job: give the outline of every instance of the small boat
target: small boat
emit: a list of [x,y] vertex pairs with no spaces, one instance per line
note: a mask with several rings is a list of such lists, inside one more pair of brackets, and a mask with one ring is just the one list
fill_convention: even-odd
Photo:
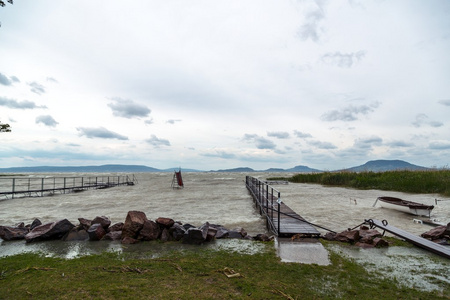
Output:
[[384,196],[382,197],[378,197],[376,201],[373,206],[379,201],[381,207],[393,209],[407,213],[419,216],[425,216],[430,217],[431,212],[435,207],[432,205],[427,205],[415,202],[403,200],[403,199],[392,197]]

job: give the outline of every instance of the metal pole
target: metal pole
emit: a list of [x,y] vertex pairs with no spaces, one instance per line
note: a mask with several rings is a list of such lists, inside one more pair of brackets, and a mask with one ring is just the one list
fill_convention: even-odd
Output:
[[41,196],[43,196],[44,182],[44,178],[42,178],[41,181]]
[[15,178],[13,178],[12,181],[12,198],[14,198],[15,186]]
[[278,237],[280,234],[280,205],[281,201],[280,196],[280,192],[278,192],[278,202],[277,200],[278,206]]
[[66,177],[64,177],[64,186],[62,187],[64,187],[63,191],[65,192],[63,192],[65,195],[66,191]]

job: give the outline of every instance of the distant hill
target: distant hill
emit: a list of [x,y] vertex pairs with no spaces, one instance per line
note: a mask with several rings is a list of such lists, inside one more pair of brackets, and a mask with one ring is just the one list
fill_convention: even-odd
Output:
[[407,162],[400,160],[374,160],[367,162],[363,165],[350,168],[340,171],[363,172],[365,171],[380,172],[398,170],[427,170],[428,168],[411,164]]
[[[164,169],[158,169],[142,165],[130,165],[108,164],[107,165],[93,166],[48,166],[24,167],[0,168],[0,173],[46,173],[83,172],[112,173],[119,172],[137,173],[148,172],[172,172],[180,167]],[[372,160],[374,161],[369,161],[363,165],[336,171],[342,171],[359,172],[368,171],[379,172],[395,170],[427,170],[427,168],[411,164],[401,160]],[[261,172],[269,172],[273,173],[278,172],[284,172],[307,173],[322,172],[321,170],[310,168],[306,166],[300,165],[289,169],[275,168],[271,168],[264,170],[257,170],[247,167],[242,167],[229,169],[213,170],[209,172],[238,172],[242,173]],[[191,169],[185,169],[181,168],[182,172],[205,172],[201,170]]]
[[310,168],[306,166],[298,165],[300,166],[296,166],[293,168],[285,170],[288,172],[308,172],[306,173],[315,172],[323,172],[323,171],[316,169]]
[[45,173],[49,172],[53,173],[66,172],[97,172],[101,173],[114,172],[161,172],[161,170],[141,165],[124,165],[108,164],[110,165],[92,166],[47,166],[25,167],[0,168],[0,172],[9,173]]

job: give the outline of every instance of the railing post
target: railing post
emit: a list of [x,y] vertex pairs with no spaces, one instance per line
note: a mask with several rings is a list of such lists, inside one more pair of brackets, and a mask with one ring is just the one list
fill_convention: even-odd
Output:
[[43,196],[44,184],[44,178],[42,178],[41,181],[41,196]]
[[12,181],[12,198],[14,198],[15,186],[15,178],[13,178]]
[[64,177],[64,182],[63,186],[64,190],[63,188],[64,193],[63,191],[64,195],[66,192],[66,177]]
[[280,192],[278,192],[278,197],[277,201],[278,205],[278,237],[280,234],[280,213],[281,207],[280,209],[281,203]]

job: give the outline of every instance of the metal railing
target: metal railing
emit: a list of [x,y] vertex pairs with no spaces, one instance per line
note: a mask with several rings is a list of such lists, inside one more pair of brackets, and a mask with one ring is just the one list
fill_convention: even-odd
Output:
[[[272,232],[278,236],[280,235],[280,207],[281,203],[280,192],[265,182],[258,179],[250,176],[246,176],[246,186],[253,198],[257,209],[259,208],[260,214],[265,217],[266,221],[266,227]],[[274,220],[274,210],[275,214],[276,220]]]
[[106,176],[78,177],[23,177],[21,176],[5,178],[7,177],[0,177],[0,200],[5,199],[19,197],[39,197],[51,195],[57,192],[64,193],[77,192],[93,188],[98,189],[122,185],[133,185],[138,182],[134,174],[132,175]]

